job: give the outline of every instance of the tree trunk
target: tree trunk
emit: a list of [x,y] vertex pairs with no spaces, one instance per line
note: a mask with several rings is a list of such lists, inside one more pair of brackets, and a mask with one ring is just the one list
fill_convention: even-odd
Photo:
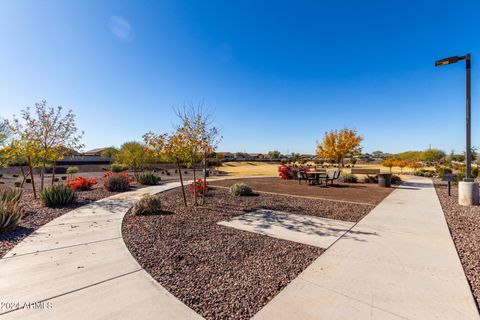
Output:
[[24,185],[26,180],[27,174],[26,175],[23,167],[23,165],[21,165],[20,168],[22,175],[22,180],[21,187],[22,189]]
[[205,205],[205,197],[207,185],[207,155],[205,150],[204,152],[204,162],[203,187],[202,201],[202,205]]
[[193,190],[194,196],[194,205],[196,206],[198,205],[197,200],[197,184],[196,177],[195,160],[195,153],[193,153],[192,158],[193,176],[193,182],[194,186]]
[[42,164],[41,173],[40,190],[41,191],[43,191],[44,187],[44,183],[45,167],[45,159],[44,159]]
[[37,199],[37,196],[35,186],[33,170],[31,158],[32,157],[28,156],[28,162],[30,174],[32,181],[32,187],[33,191],[34,199]]
[[181,188],[183,196],[185,208],[186,207],[188,206],[187,203],[185,191],[183,181],[181,170],[180,163],[179,159],[177,157],[177,165],[180,178]]
[[52,167],[52,176],[51,183],[52,187],[55,181],[55,175],[56,165],[56,161],[54,160]]

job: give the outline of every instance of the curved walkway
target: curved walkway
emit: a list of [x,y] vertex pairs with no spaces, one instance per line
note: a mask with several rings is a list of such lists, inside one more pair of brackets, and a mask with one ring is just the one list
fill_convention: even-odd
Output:
[[[351,230],[356,237],[342,237],[294,280],[256,315],[257,319],[480,319],[477,310],[447,226],[431,180],[415,178],[399,187]],[[169,293],[145,272],[132,256],[124,244],[121,233],[122,218],[136,200],[147,194],[152,194],[178,187],[180,183],[168,183],[117,195],[76,209],[48,223],[21,242],[0,261],[0,319],[201,319],[201,317]]]
[[168,190],[180,186],[179,181],[116,195],[76,209],[54,220],[40,228],[10,251],[0,262],[0,310],[0,319],[192,319],[203,319],[172,295],[147,274],[130,254],[122,239],[121,226],[123,217],[135,201],[146,195]]

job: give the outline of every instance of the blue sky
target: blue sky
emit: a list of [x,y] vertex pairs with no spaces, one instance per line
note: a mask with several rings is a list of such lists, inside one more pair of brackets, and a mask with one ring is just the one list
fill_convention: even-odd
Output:
[[223,129],[222,151],[266,152],[275,149],[285,152],[314,153],[316,140],[321,139],[325,131],[346,126],[357,129],[364,138],[364,150],[394,152],[432,147],[461,151],[464,145],[465,74],[463,63],[440,68],[433,67],[435,59],[472,52],[472,95],[473,145],[480,145],[480,65],[475,62],[480,56],[480,1],[474,1],[129,1],[51,1],[0,0],[0,116],[6,118],[44,98],[51,106],[62,105],[75,111],[79,128],[85,131],[84,141],[86,149],[119,144],[128,140],[140,140],[143,133],[150,130],[161,132],[170,131],[175,118],[171,108],[190,101],[203,101],[214,112],[216,124]]

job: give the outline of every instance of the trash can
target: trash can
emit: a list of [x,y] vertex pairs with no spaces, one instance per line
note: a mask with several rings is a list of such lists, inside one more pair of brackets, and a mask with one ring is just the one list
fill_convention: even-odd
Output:
[[381,187],[386,187],[384,188],[391,187],[391,178],[392,174],[388,173],[379,173],[378,175],[377,173],[378,181],[378,185]]

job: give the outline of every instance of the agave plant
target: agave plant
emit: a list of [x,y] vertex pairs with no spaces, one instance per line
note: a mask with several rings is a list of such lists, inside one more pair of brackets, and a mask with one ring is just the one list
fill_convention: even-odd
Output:
[[50,207],[57,206],[61,206],[73,203],[77,201],[77,196],[74,190],[62,184],[57,184],[48,187],[44,189],[41,193],[41,198],[44,205]]
[[4,188],[0,188],[0,232],[4,231],[17,224],[21,219],[23,217],[24,211],[20,203],[21,196],[22,194],[21,190],[16,189]]

